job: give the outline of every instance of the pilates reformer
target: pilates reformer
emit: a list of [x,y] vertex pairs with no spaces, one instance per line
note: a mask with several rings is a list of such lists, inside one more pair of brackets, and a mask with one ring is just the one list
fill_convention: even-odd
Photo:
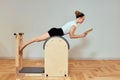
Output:
[[44,67],[24,67],[23,62],[22,64],[23,58],[23,53],[18,51],[20,50],[19,49],[20,47],[23,43],[23,33],[14,33],[16,41],[16,60],[15,58],[16,66],[16,79],[19,78],[20,75],[25,76],[43,76],[47,77],[52,76],[66,76],[64,77],[68,76],[68,51],[70,47],[69,44],[65,38],[58,36],[51,37],[47,40],[44,43],[43,48],[45,57],[44,60]]

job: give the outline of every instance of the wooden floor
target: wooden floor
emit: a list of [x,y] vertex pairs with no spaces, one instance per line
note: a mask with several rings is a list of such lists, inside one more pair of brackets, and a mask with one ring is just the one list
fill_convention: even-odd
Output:
[[[97,60],[99,61],[95,60],[69,60],[69,77],[65,78],[66,77],[52,77],[48,78],[38,77],[23,77],[22,80],[120,80],[120,60]],[[0,80],[15,80],[16,76],[15,78],[15,62],[14,60],[0,59]],[[37,60],[24,60],[24,66],[36,67],[40,66],[43,67],[44,63],[43,61]]]

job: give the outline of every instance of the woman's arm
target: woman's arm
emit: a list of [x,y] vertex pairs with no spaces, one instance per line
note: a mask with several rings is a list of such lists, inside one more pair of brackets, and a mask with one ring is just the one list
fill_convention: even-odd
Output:
[[69,38],[83,38],[88,34],[84,33],[83,33],[79,35],[75,35],[76,27],[77,26],[72,26],[70,30],[69,36],[71,37]]

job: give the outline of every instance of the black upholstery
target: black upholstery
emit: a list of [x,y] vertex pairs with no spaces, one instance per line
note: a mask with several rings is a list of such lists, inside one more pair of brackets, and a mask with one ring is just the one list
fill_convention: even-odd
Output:
[[42,67],[24,67],[18,72],[23,73],[44,73],[44,68]]

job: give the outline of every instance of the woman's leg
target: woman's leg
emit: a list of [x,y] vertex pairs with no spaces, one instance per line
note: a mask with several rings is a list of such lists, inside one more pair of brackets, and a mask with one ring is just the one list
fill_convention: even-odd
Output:
[[32,41],[37,42],[43,41],[49,38],[50,36],[48,32],[44,33],[44,34],[39,36],[33,39],[35,40]]
[[20,51],[21,51],[28,45],[34,42],[38,42],[43,41],[49,38],[50,36],[47,31],[46,33],[42,35],[32,39],[27,41],[26,43],[21,46]]

